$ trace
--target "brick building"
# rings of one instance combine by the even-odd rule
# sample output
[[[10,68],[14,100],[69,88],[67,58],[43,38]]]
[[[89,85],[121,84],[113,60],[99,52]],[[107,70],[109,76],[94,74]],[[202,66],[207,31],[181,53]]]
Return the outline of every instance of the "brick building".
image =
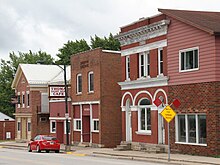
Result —
[[[15,120],[12,118],[0,112],[0,140],[14,140],[15,138]]]
[[[50,124],[50,134],[56,136],[60,143],[66,143],[66,115],[65,117],[66,112],[65,97],[64,70],[60,68],[61,71],[60,71],[58,75],[49,82],[49,104],[50,118],[49,116]],[[68,113],[70,117],[68,118],[69,122],[69,129],[70,127],[69,134],[69,139],[71,139],[72,128],[70,126],[72,125],[71,114],[71,99],[70,94],[71,90],[70,79],[71,76],[70,71],[70,66],[66,66],[66,77],[68,88]],[[59,66],[62,67],[64,66]]]
[[[60,72],[60,68],[55,65],[51,65],[29,64],[19,64],[16,74],[12,83],[12,87],[15,91],[15,95],[17,96],[17,101],[15,113],[14,112],[15,118],[15,141],[25,141],[29,140],[34,137],[38,134],[49,134],[50,130],[49,115],[49,110],[48,87],[48,82],[54,78]]]
[[[122,121],[122,137],[123,141],[132,143],[132,148],[147,150],[147,144],[150,143],[155,145],[160,144],[167,144],[167,140],[166,135],[167,131],[166,126],[162,117],[160,114],[163,108],[162,106],[158,107],[153,104],[153,101],[157,98],[161,98],[166,105],[168,102],[167,96],[168,92],[167,60],[167,30],[170,22],[163,13],[149,18],[143,18],[135,22],[121,28],[119,35],[116,38],[120,41],[121,45],[122,75],[122,81],[118,83],[121,87],[122,95],[121,103]]]
[[[88,51],[71,56],[71,91],[73,114],[73,142],[78,144],[79,143],[85,143],[91,146],[108,147],[113,147],[120,143],[121,139],[121,124],[120,101],[120,88],[117,83],[121,78],[121,67],[120,52],[104,50],[98,48],[93,50]]]
[[[122,27],[121,31],[117,37],[121,43],[122,65],[122,82],[119,83],[121,87],[122,95],[122,100],[121,105],[122,109],[122,139],[125,141],[140,144],[138,149],[144,149],[144,144],[150,143],[157,144],[167,144],[167,130],[166,125],[160,114],[163,107],[156,107],[153,103],[156,97],[164,101],[165,105],[171,103],[176,97],[181,101],[181,105],[178,109],[174,108],[177,113],[175,120],[171,121],[170,126],[171,150],[183,153],[205,155],[220,155],[220,109],[219,93],[220,77],[219,67],[220,55],[220,28],[219,24],[220,18],[220,12],[207,12],[160,9],[161,14],[148,18],[141,19],[129,25]]]

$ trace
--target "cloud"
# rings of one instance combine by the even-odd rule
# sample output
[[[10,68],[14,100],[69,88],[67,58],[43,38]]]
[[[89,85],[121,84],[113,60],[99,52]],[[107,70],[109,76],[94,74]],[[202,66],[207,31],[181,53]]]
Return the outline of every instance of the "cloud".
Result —
[[[142,0],[80,0],[39,0],[35,1],[25,0],[21,0],[17,1],[13,0],[0,0],[0,33],[1,31],[0,40],[0,58],[7,58],[10,51],[16,51],[26,52],[29,50],[36,51],[41,50],[51,54],[54,58],[58,51],[58,49],[63,47],[63,44],[69,40],[84,39],[90,42],[90,36],[94,36],[95,34],[102,37],[109,35],[110,32],[114,34],[118,33],[120,31],[120,27],[132,23],[142,17],[149,17],[158,14],[157,8],[185,9],[190,10],[198,10],[219,11],[220,9],[219,0],[186,0],[182,1],[172,0],[156,0],[152,1]]]

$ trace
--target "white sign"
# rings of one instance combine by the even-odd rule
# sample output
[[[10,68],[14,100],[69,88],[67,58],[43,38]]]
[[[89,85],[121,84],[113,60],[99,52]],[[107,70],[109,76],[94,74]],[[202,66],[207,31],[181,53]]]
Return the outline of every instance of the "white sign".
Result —
[[[52,97],[65,97],[65,87],[59,86],[50,86],[50,91],[49,96]]]
[[[6,132],[6,139],[11,139],[11,132]]]

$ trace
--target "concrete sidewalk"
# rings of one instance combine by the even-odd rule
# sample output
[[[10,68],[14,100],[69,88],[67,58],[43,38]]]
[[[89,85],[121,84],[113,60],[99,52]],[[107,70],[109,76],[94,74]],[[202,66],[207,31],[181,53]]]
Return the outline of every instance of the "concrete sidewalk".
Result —
[[[65,147],[64,145],[61,145],[61,152],[64,153],[71,154],[75,156],[85,156],[104,157],[118,159],[126,159],[143,161],[154,162],[158,162],[168,164],[172,164],[193,165],[220,165],[220,158],[207,157],[203,156],[196,156],[180,154],[171,154],[171,159],[169,163],[168,160],[168,155],[164,153],[156,154],[137,151],[114,151],[113,149],[109,148],[101,148],[81,147],[71,146],[71,150],[70,152],[66,152],[64,151]],[[13,141],[9,141],[7,142],[0,142],[0,147],[18,149],[26,150],[27,148],[27,143],[17,143]]]

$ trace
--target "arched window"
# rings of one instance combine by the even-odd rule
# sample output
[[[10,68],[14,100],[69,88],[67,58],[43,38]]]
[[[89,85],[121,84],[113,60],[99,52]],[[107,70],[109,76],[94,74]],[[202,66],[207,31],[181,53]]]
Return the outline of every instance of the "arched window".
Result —
[[[139,102],[139,129],[140,133],[142,131],[146,132],[151,131],[151,111],[150,107],[151,103],[149,99],[145,98],[143,99]]]

